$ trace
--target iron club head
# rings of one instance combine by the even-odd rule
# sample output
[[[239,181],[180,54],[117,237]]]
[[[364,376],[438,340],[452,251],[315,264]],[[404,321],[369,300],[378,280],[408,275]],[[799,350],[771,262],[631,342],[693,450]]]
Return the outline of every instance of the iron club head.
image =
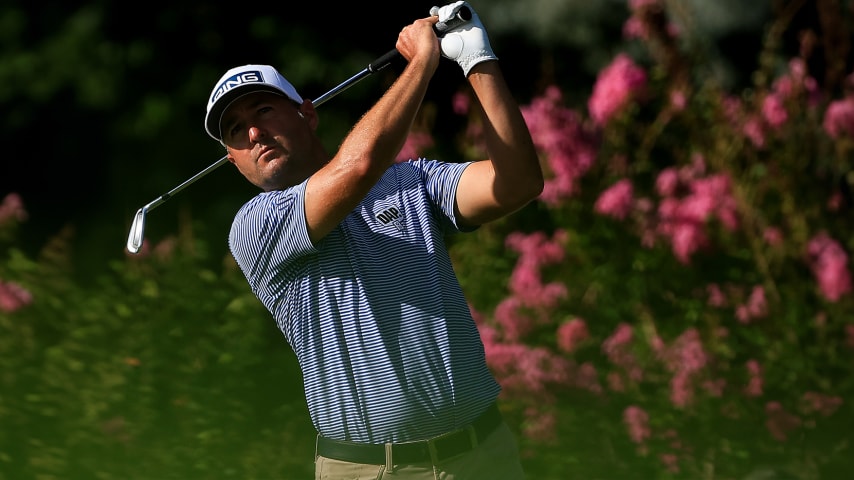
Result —
[[[135,254],[139,252],[144,240],[144,233],[145,221],[147,210],[147,206],[146,206],[139,209],[134,217],[127,242],[127,250],[131,253]]]

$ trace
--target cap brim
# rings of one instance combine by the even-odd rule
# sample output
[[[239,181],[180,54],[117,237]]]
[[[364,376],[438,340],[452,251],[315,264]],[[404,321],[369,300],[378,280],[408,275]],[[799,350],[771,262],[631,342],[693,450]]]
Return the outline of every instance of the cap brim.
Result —
[[[210,136],[218,140],[222,140],[221,127],[221,120],[224,113],[231,104],[238,99],[248,94],[260,92],[268,92],[287,97],[282,91],[274,87],[268,85],[255,83],[237,87],[232,89],[217,100],[211,110],[206,114],[205,125],[207,131]]]

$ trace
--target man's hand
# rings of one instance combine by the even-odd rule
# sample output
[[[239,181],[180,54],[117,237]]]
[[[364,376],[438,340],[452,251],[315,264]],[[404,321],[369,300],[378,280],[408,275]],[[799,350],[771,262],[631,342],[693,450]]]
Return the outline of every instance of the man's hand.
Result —
[[[438,22],[446,22],[456,16],[463,6],[471,12],[471,20],[444,33],[440,40],[440,44],[443,56],[457,62],[466,77],[473,66],[484,61],[498,60],[493,52],[486,31],[477,14],[466,1],[458,1],[441,7],[432,7],[430,11],[431,16],[438,16]]]

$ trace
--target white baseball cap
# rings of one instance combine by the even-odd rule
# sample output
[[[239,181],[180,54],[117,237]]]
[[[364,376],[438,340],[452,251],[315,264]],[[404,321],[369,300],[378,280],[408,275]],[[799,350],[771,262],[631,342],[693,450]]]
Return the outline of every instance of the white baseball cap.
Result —
[[[220,125],[223,113],[237,99],[252,92],[267,91],[283,95],[302,105],[303,100],[291,83],[287,80],[272,66],[250,64],[229,69],[219,80],[211,93],[207,106],[207,111],[205,119],[205,129],[210,136],[217,140],[221,140],[221,130]]]

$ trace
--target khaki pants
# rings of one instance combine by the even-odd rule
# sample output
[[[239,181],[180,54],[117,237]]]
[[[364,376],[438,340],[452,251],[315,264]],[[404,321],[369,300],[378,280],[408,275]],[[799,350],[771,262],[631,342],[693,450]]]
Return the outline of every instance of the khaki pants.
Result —
[[[513,433],[506,424],[502,423],[488,438],[474,449],[458,456],[450,458],[437,465],[428,463],[412,465],[395,465],[391,472],[385,465],[358,464],[317,456],[315,463],[315,480],[525,480],[520,461],[517,442]]]

